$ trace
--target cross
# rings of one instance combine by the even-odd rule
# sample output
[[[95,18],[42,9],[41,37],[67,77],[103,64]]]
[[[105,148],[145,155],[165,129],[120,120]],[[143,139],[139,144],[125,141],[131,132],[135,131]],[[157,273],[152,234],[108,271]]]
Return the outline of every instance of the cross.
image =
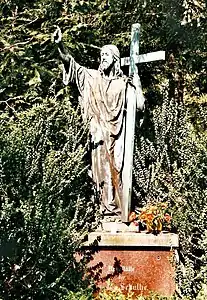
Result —
[[[131,210],[131,204],[132,182],[133,154],[134,150],[134,136],[135,128],[136,106],[136,96],[133,88],[129,88],[127,92],[127,97],[130,101],[127,101],[126,127],[126,135],[125,146],[127,145],[126,152],[125,150],[124,164],[122,176],[123,186],[123,192],[122,215],[122,222],[128,222],[128,217]],[[140,24],[138,23],[132,25],[131,34],[130,57],[121,58],[121,66],[129,65],[129,75],[134,74],[138,74],[138,69],[137,64],[140,63],[149,62],[159,60],[165,60],[165,51],[160,51],[139,55]]]

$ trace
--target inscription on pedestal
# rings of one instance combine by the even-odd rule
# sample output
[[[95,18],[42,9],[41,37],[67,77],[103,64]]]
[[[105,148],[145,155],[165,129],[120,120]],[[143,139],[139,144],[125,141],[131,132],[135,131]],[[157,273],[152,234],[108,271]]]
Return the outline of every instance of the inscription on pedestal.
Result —
[[[120,286],[121,290],[130,291],[147,291],[147,286],[144,286],[139,282],[131,284],[124,285],[124,283],[127,279],[128,278],[124,275],[120,274],[118,276],[122,282]],[[120,265],[121,271],[122,269],[123,274],[126,274],[126,272],[130,273],[134,273],[135,271],[135,267],[131,266],[125,266]],[[111,265],[109,265],[108,268],[108,272],[110,272],[114,273],[116,271],[114,267]]]
[[[141,283],[138,283],[134,284],[129,284],[125,286],[123,285],[125,284],[121,284],[121,290],[124,291],[124,290],[129,291],[138,291],[140,292],[147,291],[147,286],[143,286]]]
[[[121,246],[119,241],[119,246],[110,246],[108,245],[104,247],[103,243],[104,237],[101,244],[101,245],[90,264],[91,267],[102,264],[101,277],[98,282],[98,286],[101,287],[107,286],[107,280],[109,279],[126,294],[131,290],[135,295],[147,295],[152,291],[164,296],[171,296],[175,291],[175,284],[174,275],[175,277],[174,252],[173,247],[169,247],[169,236],[165,235],[167,237],[162,236],[158,237],[154,236],[146,235],[146,240],[153,240],[149,242],[150,246],[146,246],[146,241],[144,247],[139,245],[130,247],[125,245]],[[133,238],[133,243],[135,243],[135,239],[137,239],[137,245],[139,238],[144,243],[144,234],[136,233]],[[170,238],[173,242],[174,249],[176,246],[176,237],[170,234]],[[159,242],[162,238],[167,240],[162,248]],[[126,237],[128,241],[128,234],[126,234]],[[123,234],[123,241],[125,235]],[[178,238],[177,240],[177,247],[178,245]]]
[[[135,268],[131,266],[123,266],[121,267],[124,272],[134,272]],[[114,272],[115,270],[115,268],[111,265],[108,266],[108,271],[110,272]]]

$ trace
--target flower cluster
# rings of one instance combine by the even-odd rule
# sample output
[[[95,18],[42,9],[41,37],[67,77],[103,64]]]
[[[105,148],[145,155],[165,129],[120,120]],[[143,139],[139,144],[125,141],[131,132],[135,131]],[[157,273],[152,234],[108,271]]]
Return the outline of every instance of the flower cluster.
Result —
[[[170,225],[172,218],[170,214],[168,212],[168,203],[159,202],[155,204],[157,205],[148,205],[142,208],[139,214],[137,214],[134,212],[131,213],[129,217],[129,221],[131,222],[135,222],[139,220],[146,225],[148,233],[149,232],[158,233],[162,231],[164,226],[164,228],[169,230],[170,229]]]

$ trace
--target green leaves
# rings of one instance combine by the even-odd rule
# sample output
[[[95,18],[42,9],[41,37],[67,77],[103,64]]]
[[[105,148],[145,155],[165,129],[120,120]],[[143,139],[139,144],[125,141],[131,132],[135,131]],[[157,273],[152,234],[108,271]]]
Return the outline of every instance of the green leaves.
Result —
[[[28,86],[35,85],[35,86],[39,83],[41,83],[41,80],[39,72],[38,72],[36,68],[35,70],[34,74],[35,73],[33,78],[29,80],[28,84],[30,85]]]
[[[135,205],[141,206],[146,203],[151,203],[155,204],[159,201],[166,201],[170,204],[173,217],[173,230],[178,232],[180,240],[180,253],[182,264],[177,266],[177,278],[182,297],[187,296],[195,298],[202,287],[204,278],[206,277],[206,269],[205,267],[207,254],[205,240],[205,235],[207,230],[206,213],[206,168],[207,156],[205,135],[201,126],[197,126],[197,122],[204,125],[206,117],[206,110],[204,106],[194,106],[195,111],[181,103],[180,104],[166,94],[161,105],[156,105],[151,112],[151,118],[144,121],[142,129],[137,127],[137,137],[135,150],[134,167],[134,179]]]
[[[80,286],[87,289],[88,281],[82,278],[86,267],[81,263],[77,263],[74,257],[75,253],[80,250],[83,239],[95,221],[94,215],[97,210],[96,204],[91,199],[91,187],[87,172],[85,159],[86,149],[81,140],[87,139],[87,130],[80,125],[80,117],[78,111],[74,110],[67,99],[58,104],[55,99],[48,98],[42,105],[38,105],[27,111],[16,113],[16,119],[6,118],[6,114],[0,118],[0,189],[1,202],[0,223],[1,266],[0,271],[0,279],[1,283],[0,294],[13,299],[59,299],[71,291],[78,291]],[[9,252],[2,251],[6,247],[10,247]],[[18,270],[13,270],[13,265],[19,266]]]

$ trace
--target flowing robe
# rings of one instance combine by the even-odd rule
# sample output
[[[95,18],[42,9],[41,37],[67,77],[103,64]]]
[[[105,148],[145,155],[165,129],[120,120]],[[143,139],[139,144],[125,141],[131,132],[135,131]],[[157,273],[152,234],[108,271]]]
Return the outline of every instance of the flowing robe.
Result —
[[[88,69],[76,63],[71,56],[70,59],[64,66],[63,75],[63,81],[66,85],[70,81],[75,81],[81,96],[81,105],[84,117],[90,120],[91,146],[92,176],[97,188],[101,195],[101,206],[102,210],[105,215],[121,215],[123,199],[122,190],[122,173],[124,161],[125,139],[126,103],[127,77],[123,76],[117,76],[111,79],[104,78],[99,70]]]

